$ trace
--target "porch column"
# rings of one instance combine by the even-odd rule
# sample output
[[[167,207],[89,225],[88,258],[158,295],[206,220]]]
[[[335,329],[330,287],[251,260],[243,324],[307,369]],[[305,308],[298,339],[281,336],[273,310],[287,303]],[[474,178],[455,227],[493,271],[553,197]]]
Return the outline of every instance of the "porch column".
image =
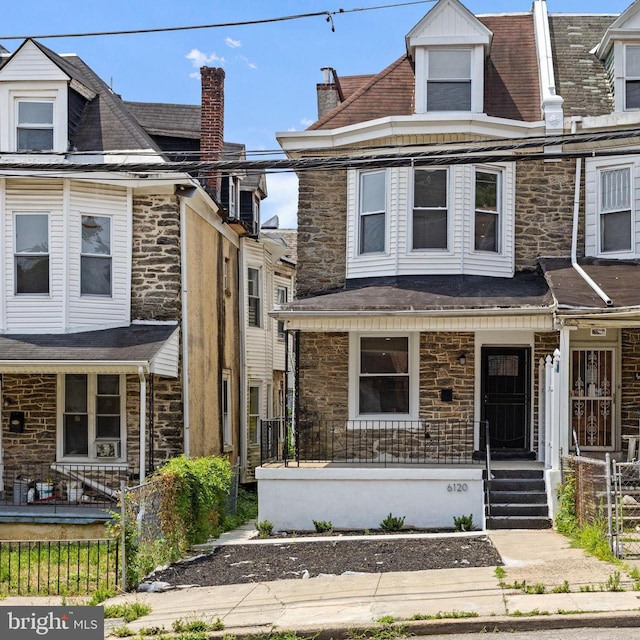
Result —
[[[143,367],[139,367],[138,372],[140,384],[139,403],[139,411],[140,415],[139,426],[140,449],[139,454],[139,464],[140,468],[139,473],[139,482],[143,483],[145,479],[146,455],[146,379]]]
[[[558,399],[559,409],[559,433],[560,437],[559,441],[560,449],[559,453],[568,454],[571,448],[572,432],[569,419],[570,413],[569,407],[570,389],[570,365],[571,361],[570,352],[570,335],[571,329],[567,327],[563,327],[560,332],[560,352],[562,356],[560,360],[560,366],[559,395]]]
[[[551,422],[551,457],[550,462],[551,469],[556,470],[560,469],[560,462],[561,458],[560,451],[561,447],[560,436],[560,386],[560,372],[562,364],[562,358],[560,350],[556,349],[554,353],[553,363],[551,375],[551,395],[552,399]]]

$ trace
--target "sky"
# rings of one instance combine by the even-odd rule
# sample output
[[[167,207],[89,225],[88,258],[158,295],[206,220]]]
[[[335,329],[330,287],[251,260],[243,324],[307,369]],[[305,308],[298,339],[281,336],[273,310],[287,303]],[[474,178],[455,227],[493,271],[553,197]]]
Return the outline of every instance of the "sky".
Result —
[[[57,53],[76,53],[127,101],[200,104],[200,66],[221,67],[225,70],[225,141],[245,144],[248,151],[279,150],[276,133],[306,129],[317,118],[316,84],[322,81],[321,67],[334,67],[340,76],[378,73],[405,52],[404,38],[435,3],[434,1],[384,0],[58,0],[19,0],[3,11],[0,23],[0,45],[13,52],[22,41],[14,36],[35,37]],[[281,229],[296,227],[297,181],[293,173],[274,173],[267,176],[268,196],[262,206],[262,221],[278,214]],[[630,5],[632,0],[547,0],[548,13],[620,13]],[[326,15],[258,24],[134,34],[79,37],[45,38],[39,36],[213,25],[262,20],[320,12],[339,12],[328,21]],[[466,0],[464,4],[473,14],[530,11],[532,0]],[[352,10],[383,7],[364,11]]]

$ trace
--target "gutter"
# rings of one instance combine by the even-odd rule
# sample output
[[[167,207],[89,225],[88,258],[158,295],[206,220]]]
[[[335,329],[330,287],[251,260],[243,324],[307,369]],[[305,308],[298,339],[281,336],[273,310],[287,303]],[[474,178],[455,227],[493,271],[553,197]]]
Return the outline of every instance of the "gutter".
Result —
[[[577,262],[577,250],[580,198],[580,191],[582,164],[582,158],[576,157],[576,174],[574,196],[574,205],[572,235],[571,256],[571,262],[572,266],[576,271],[592,289],[605,303],[607,307],[613,306],[613,301],[609,297]],[[578,118],[572,118],[571,131],[572,135],[576,133]]]
[[[187,383],[189,366],[188,339],[188,307],[187,270],[186,247],[186,207],[183,197],[178,197],[180,205],[179,212],[180,217],[181,257],[181,300],[182,366],[183,425],[183,449],[185,457],[190,457],[190,449],[189,392]]]

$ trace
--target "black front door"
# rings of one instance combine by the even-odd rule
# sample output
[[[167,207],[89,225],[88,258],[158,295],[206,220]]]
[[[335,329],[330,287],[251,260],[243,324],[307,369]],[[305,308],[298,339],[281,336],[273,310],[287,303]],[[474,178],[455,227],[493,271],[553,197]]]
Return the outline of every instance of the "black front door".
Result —
[[[481,384],[481,418],[488,423],[490,448],[492,452],[521,452],[529,449],[530,403],[530,349],[521,347],[483,347],[481,354],[482,377]],[[483,435],[481,443],[482,448],[486,448],[486,440]]]

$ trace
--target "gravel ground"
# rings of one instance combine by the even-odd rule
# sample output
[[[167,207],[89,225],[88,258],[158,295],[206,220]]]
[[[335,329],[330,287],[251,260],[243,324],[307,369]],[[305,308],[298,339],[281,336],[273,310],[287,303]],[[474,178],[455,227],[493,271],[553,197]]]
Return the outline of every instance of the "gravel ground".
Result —
[[[398,572],[463,567],[497,566],[503,564],[497,550],[485,535],[468,537],[412,538],[376,539],[375,535],[365,539],[348,539],[306,542],[293,541],[269,544],[252,543],[220,546],[209,554],[177,563],[152,575],[147,579],[167,582],[174,586],[183,585],[211,586],[313,577],[325,574]]]

